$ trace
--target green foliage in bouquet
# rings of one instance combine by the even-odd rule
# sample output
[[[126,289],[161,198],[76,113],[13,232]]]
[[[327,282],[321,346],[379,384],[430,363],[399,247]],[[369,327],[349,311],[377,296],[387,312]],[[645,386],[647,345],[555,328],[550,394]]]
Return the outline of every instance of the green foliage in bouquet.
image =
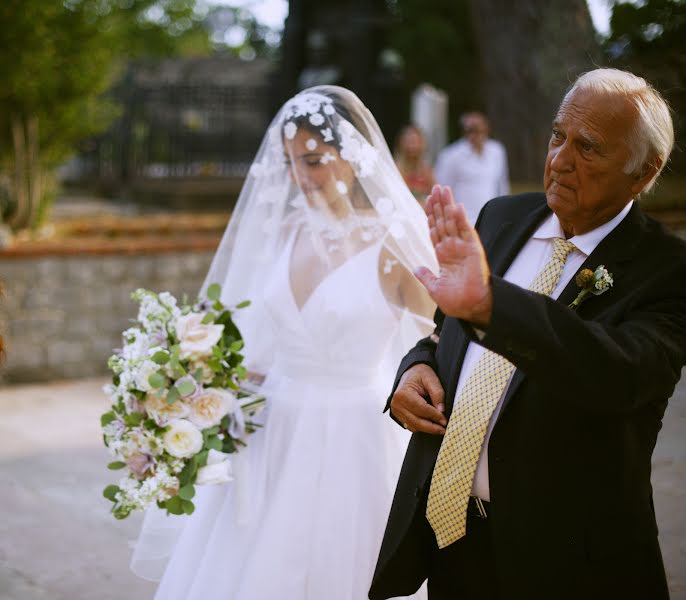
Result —
[[[248,372],[243,365],[243,339],[232,317],[233,311],[247,307],[250,303],[244,302],[229,310],[222,302],[220,285],[212,284],[195,304],[178,306],[176,299],[166,292],[159,294],[139,289],[132,296],[140,305],[136,325],[123,333],[124,347],[110,358],[108,364],[113,373],[112,383],[104,388],[112,401],[112,408],[101,417],[105,445],[116,459],[107,466],[113,470],[126,470],[118,485],[107,486],[102,494],[113,503],[112,512],[116,518],[125,518],[132,510],[144,509],[153,502],[170,514],[192,514],[194,507],[195,485],[224,483],[232,480],[231,455],[247,445],[247,437],[260,426],[252,420],[264,405],[264,398],[243,386]]]

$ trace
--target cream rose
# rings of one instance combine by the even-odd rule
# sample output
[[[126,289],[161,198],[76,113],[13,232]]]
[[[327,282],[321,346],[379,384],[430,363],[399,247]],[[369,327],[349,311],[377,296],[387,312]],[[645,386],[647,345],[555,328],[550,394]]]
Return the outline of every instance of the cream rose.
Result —
[[[229,454],[210,449],[207,460],[206,466],[200,468],[197,473],[196,484],[200,485],[219,484],[229,482],[233,480],[232,464],[229,458]]]
[[[224,327],[223,325],[209,324],[202,324],[205,314],[189,313],[189,314],[178,318],[176,324],[176,334],[180,343],[180,355],[181,359],[196,358],[209,355],[213,346],[220,340]]]
[[[235,410],[236,398],[234,394],[229,391],[215,388],[207,388],[199,393],[189,404],[190,412],[187,418],[200,429],[204,429],[212,427],[219,424],[224,416]]]
[[[167,423],[172,420],[186,418],[191,410],[186,403],[180,399],[170,404],[166,402],[166,398],[160,395],[153,393],[147,394],[143,405],[146,411],[157,423],[162,424]]]
[[[202,448],[203,444],[203,435],[197,427],[185,419],[178,419],[170,422],[168,431],[164,433],[163,440],[164,446],[166,451],[173,456],[180,458],[188,458],[199,452]]]

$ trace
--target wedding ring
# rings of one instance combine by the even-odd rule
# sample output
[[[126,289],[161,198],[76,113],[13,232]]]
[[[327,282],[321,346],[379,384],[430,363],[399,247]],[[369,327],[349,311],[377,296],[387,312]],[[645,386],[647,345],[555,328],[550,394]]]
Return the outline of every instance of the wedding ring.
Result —
[[[403,422],[402,425],[405,428],[403,429],[409,430],[408,427],[407,423]]]

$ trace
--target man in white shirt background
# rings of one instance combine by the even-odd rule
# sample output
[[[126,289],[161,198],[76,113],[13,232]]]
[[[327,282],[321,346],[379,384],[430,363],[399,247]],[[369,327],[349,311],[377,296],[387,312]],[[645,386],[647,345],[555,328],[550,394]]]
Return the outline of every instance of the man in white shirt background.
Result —
[[[499,142],[489,138],[489,123],[484,114],[477,112],[468,112],[461,117],[464,136],[441,151],[438,155],[435,170],[436,181],[440,184],[450,186],[456,201],[463,203],[470,223],[474,224],[483,205],[492,198],[509,194],[510,190],[509,183],[507,157],[504,146]]]

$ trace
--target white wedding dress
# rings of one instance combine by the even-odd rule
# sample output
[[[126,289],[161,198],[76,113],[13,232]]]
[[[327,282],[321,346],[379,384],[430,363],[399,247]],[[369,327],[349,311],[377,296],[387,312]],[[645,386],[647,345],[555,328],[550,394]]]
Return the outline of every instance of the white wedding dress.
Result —
[[[276,264],[264,294],[264,316],[277,333],[273,362],[263,386],[269,405],[263,416],[265,427],[249,438],[249,449],[241,458],[236,481],[227,485],[197,487],[196,512],[188,518],[161,581],[156,599],[172,600],[365,600],[368,592],[408,436],[382,412],[399,356],[406,350],[398,341],[399,317],[393,313],[380,287],[378,262],[381,243],[374,243],[335,268],[319,284],[299,309],[291,287],[289,269],[294,234]],[[237,494],[247,498],[247,506],[236,498]],[[412,598],[426,598],[423,590]]]

